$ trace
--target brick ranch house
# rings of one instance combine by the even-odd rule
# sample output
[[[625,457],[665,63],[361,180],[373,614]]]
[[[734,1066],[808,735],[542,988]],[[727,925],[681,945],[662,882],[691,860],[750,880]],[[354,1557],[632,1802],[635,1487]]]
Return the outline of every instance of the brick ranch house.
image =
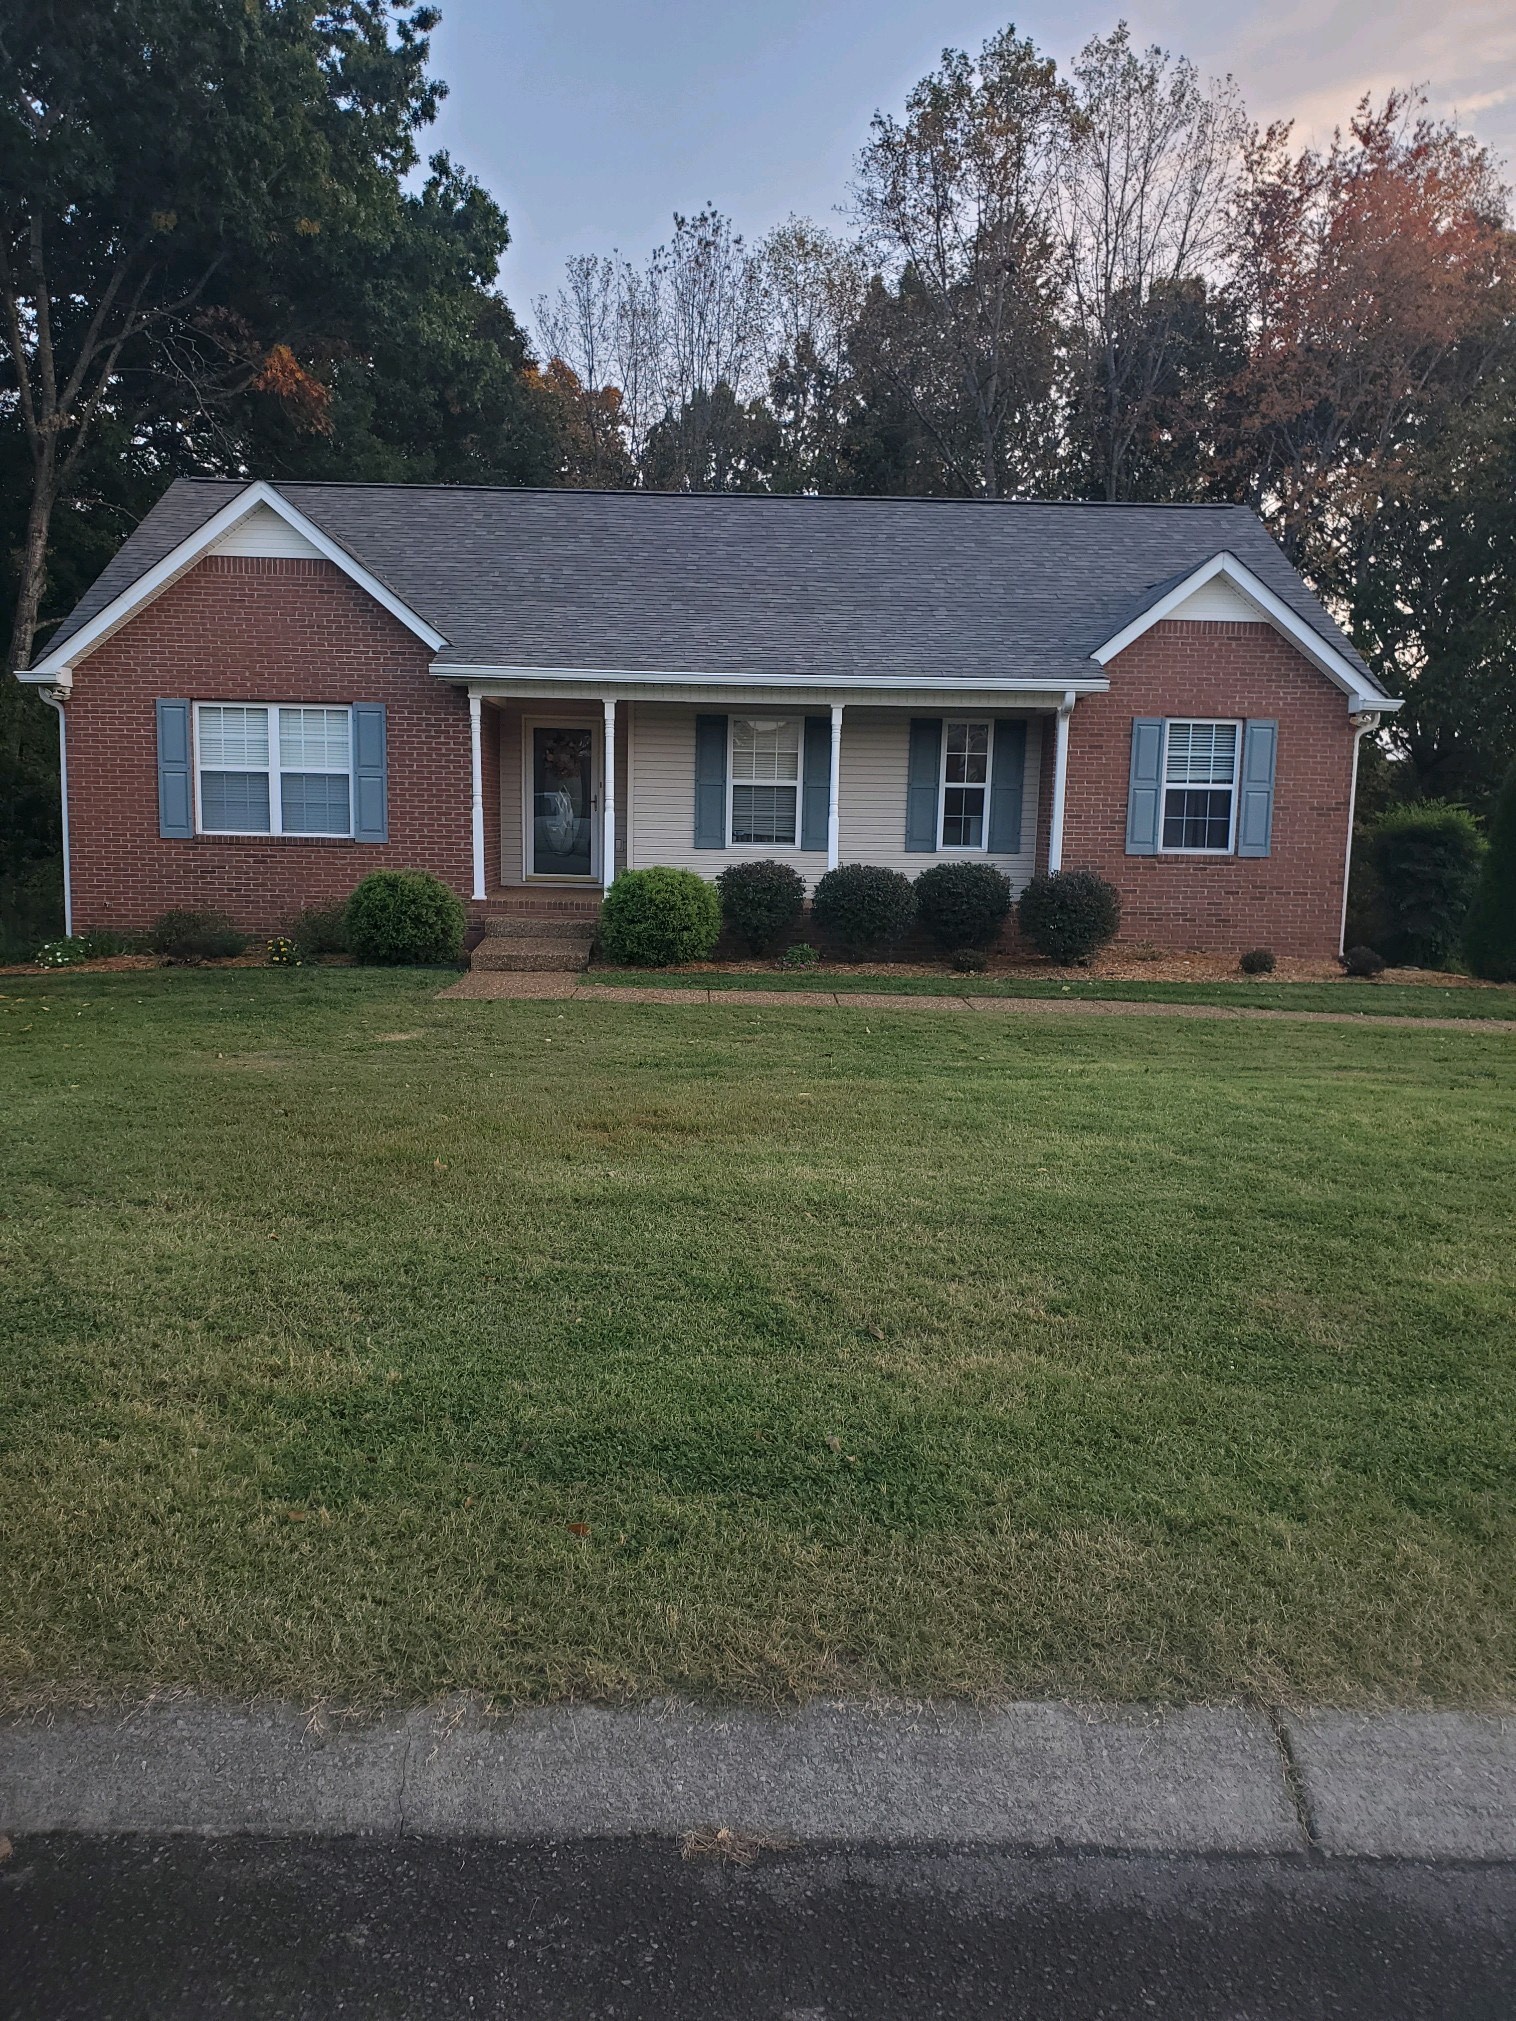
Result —
[[[782,857],[812,884],[829,866],[857,860],[914,872],[959,857],[998,864],[1018,889],[1036,870],[1091,866],[1121,890],[1125,939],[1173,948],[1330,956],[1339,950],[1359,740],[1395,703],[1252,515],[1242,507],[1077,505],[183,480],[172,484],[22,679],[58,709],[64,761],[69,930],[143,928],[168,907],[223,910],[249,929],[278,929],[303,907],[340,901],[374,867],[423,867],[456,888],[480,923],[494,906],[567,905],[628,865],[679,864],[711,876],[742,858]]]

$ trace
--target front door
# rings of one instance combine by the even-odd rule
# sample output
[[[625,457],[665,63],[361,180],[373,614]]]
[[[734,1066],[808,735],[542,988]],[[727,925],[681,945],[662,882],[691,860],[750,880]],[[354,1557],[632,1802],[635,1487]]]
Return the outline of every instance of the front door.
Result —
[[[596,767],[597,739],[593,725],[531,724],[525,756],[527,767],[526,875],[539,878],[595,880],[598,864]]]

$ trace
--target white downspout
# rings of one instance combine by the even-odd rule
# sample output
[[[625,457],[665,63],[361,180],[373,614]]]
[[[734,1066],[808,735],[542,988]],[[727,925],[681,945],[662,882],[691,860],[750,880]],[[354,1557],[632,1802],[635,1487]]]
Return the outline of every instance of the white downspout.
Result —
[[[604,732],[604,786],[602,864],[602,886],[608,890],[615,880],[616,807],[615,802],[615,732],[617,703],[615,697],[604,697],[603,702]]]
[[[1055,749],[1047,867],[1049,875],[1062,868],[1068,758],[1069,720],[1077,698],[1073,690],[1067,690],[1057,711],[1055,733]]]
[[[1346,925],[1352,862],[1360,752],[1363,737],[1378,728],[1381,718],[1376,711],[1350,718],[1355,731],[1353,748],[1345,859],[1339,932],[1339,954],[1345,951]]]
[[[482,700],[478,691],[470,689],[469,696],[471,746],[471,803],[472,895],[476,901],[486,898],[485,877],[485,840],[482,757]]]
[[[829,794],[827,828],[827,867],[829,871],[838,868],[840,852],[840,751],[843,705],[834,702],[830,707]]]
[[[71,938],[73,934],[66,726],[64,705],[71,691],[70,684],[61,682],[55,685],[39,687],[37,691],[42,701],[55,710],[58,717],[61,827],[63,874],[64,927],[65,936]]]

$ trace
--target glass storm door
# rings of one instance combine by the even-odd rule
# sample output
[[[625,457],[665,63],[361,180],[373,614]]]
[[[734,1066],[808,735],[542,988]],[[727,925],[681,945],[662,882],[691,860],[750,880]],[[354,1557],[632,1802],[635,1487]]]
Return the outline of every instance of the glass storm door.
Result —
[[[594,731],[589,727],[534,726],[531,733],[530,765],[531,817],[529,827],[530,859],[528,871],[531,876],[591,879],[595,869]]]

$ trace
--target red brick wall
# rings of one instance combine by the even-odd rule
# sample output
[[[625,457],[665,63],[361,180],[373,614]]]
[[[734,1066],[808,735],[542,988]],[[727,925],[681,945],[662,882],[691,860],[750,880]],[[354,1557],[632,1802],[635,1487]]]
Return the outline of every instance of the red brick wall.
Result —
[[[144,927],[169,907],[222,910],[250,930],[276,930],[304,906],[338,901],[375,868],[422,868],[440,876],[467,899],[471,886],[469,716],[466,694],[428,673],[428,649],[336,568],[323,560],[207,557],[77,665],[67,721],[75,927]],[[384,846],[316,838],[158,837],[155,701],[158,697],[310,703],[384,702],[387,706],[390,841]]]
[[[1266,624],[1162,621],[1109,664],[1110,692],[1081,698],[1072,713],[1063,862],[1066,868],[1093,867],[1118,887],[1123,900],[1122,942],[1152,942],[1167,949],[1238,951],[1264,945],[1283,955],[1329,957],[1338,951],[1354,738],[1343,693]],[[1253,860],[1227,856],[1128,856],[1124,848],[1132,721],[1134,717],[1275,717],[1279,724],[1271,855]]]

